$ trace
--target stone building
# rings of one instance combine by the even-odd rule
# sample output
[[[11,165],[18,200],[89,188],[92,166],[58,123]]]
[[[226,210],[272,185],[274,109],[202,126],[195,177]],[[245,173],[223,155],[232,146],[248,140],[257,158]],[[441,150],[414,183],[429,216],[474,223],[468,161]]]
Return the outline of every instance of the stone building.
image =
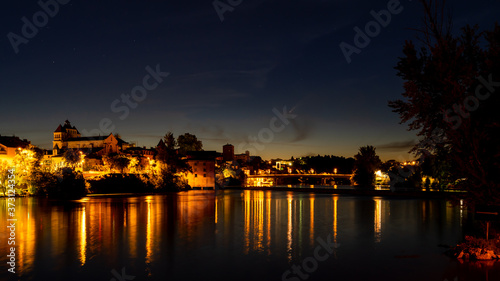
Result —
[[[19,137],[13,136],[1,136],[0,134],[0,161],[8,161],[6,162],[12,163],[13,160],[18,150],[30,148],[32,147],[31,143],[28,140],[24,139],[20,139]]]
[[[106,136],[101,136],[81,137],[80,133],[74,125],[73,127],[67,119],[63,125],[59,125],[52,135],[54,135],[53,142],[53,150],[52,155],[55,156],[62,155],[67,149],[79,150],[86,154],[90,154],[92,153],[100,156],[112,153],[116,153],[124,148],[123,146],[128,143],[116,138],[112,133]]]
[[[192,152],[188,152],[187,158],[187,162],[190,167],[192,172],[187,173],[187,177],[188,183],[192,188],[211,189],[215,188],[215,165],[217,154],[215,151],[194,151]]]

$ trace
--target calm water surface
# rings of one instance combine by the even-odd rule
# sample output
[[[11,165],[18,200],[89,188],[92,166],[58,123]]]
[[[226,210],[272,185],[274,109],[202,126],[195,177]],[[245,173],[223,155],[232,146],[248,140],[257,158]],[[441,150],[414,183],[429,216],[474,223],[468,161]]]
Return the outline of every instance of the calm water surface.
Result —
[[[56,280],[133,280],[177,280],[446,280],[500,280],[500,263],[462,264],[443,255],[445,249],[437,246],[441,244],[456,244],[461,238],[467,213],[442,200],[401,199],[264,191],[227,191],[222,195],[215,196],[213,191],[190,191],[176,194],[126,197],[90,197],[68,203],[36,198],[16,198],[16,275],[7,272],[8,230],[3,226],[0,231],[2,272],[0,280]],[[0,198],[0,218],[5,226],[8,218],[6,198]]]

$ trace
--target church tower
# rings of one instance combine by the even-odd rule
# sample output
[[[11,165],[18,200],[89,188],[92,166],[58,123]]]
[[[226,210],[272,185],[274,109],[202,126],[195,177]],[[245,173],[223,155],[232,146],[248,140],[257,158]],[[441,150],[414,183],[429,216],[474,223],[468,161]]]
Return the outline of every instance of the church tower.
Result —
[[[73,138],[77,138],[81,137],[81,135],[74,125],[72,127],[70,121],[66,120],[63,126],[60,124],[54,132],[53,145],[53,155],[57,155],[60,151],[65,149],[66,147],[67,149],[67,144],[66,140]]]

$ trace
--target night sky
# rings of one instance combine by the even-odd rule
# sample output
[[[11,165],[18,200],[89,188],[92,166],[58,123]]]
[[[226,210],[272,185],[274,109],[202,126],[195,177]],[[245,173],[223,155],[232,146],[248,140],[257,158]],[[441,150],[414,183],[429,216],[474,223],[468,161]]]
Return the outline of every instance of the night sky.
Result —
[[[52,132],[68,118],[85,136],[96,134],[118,133],[125,139],[146,147],[155,146],[168,130],[177,135],[187,132],[194,134],[203,141],[204,149],[221,151],[224,143],[234,144],[236,154],[247,150],[266,159],[330,154],[349,157],[355,154],[360,146],[374,145],[382,159],[406,160],[412,157],[407,153],[416,138],[415,132],[409,132],[387,105],[387,101],[401,97],[403,83],[394,70],[405,40],[415,39],[423,17],[422,6],[416,1],[401,0],[398,14],[392,14],[390,22],[357,54],[351,54],[349,64],[339,46],[341,41],[354,46],[355,26],[364,30],[367,23],[374,20],[370,12],[385,9],[390,1],[304,0],[291,1],[227,0],[219,1],[233,10],[217,13],[212,0],[196,1],[103,1],[61,0],[57,10],[45,18],[37,1],[10,1],[2,3],[0,53],[1,89],[0,134],[20,136],[43,148],[52,149]],[[481,29],[490,29],[499,18],[500,2],[491,0],[473,2],[463,0],[449,3],[455,31],[466,24],[479,24]],[[24,28],[23,16],[32,24],[34,14],[39,26],[37,32]],[[285,106],[289,118],[284,125],[274,112],[283,112]],[[157,68],[163,73],[157,79],[145,77]],[[257,137],[258,145],[248,144],[248,138]],[[128,104],[122,101],[122,94],[130,98]],[[137,95],[136,102],[131,97],[131,92]],[[110,123],[101,128],[100,121]],[[144,84],[150,89],[144,95]]]

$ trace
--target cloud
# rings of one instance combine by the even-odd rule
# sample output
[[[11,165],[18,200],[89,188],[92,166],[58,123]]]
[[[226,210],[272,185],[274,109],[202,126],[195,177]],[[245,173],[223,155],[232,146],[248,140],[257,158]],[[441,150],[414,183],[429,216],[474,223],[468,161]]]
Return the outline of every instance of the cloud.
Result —
[[[312,130],[313,126],[311,122],[305,119],[291,119],[290,122],[293,128],[294,132],[294,138],[290,141],[292,142],[296,142],[304,140],[308,138]]]
[[[406,140],[408,141],[393,142],[377,145],[376,148],[380,150],[388,150],[393,151],[398,150],[409,150],[414,147],[417,142],[416,140]]]

